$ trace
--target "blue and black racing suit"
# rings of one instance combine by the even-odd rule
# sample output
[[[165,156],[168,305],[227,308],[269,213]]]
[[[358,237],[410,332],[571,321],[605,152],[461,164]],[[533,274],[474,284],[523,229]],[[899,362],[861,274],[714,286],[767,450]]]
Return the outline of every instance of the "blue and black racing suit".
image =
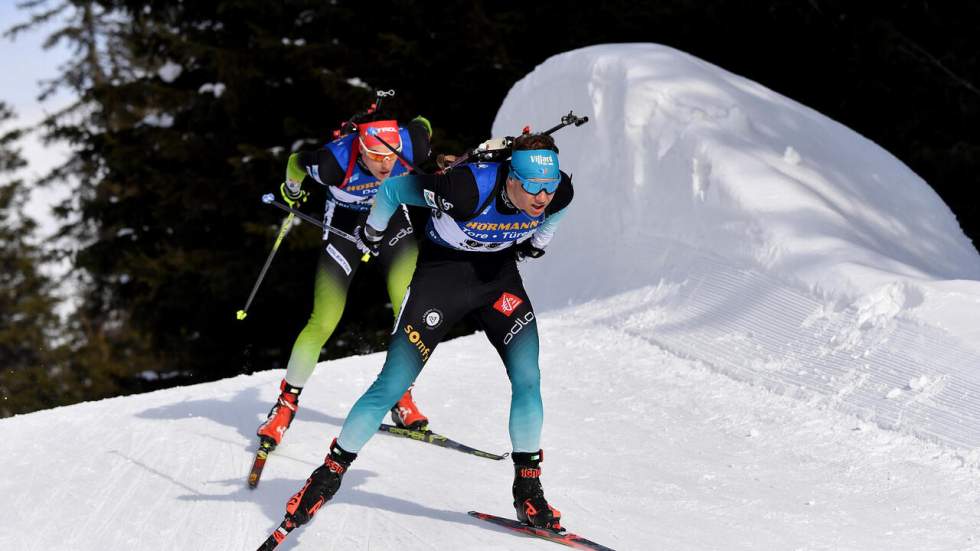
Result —
[[[523,285],[512,248],[529,240],[535,248],[545,249],[573,197],[571,179],[564,173],[552,201],[541,216],[533,217],[512,206],[504,189],[509,167],[506,162],[463,165],[444,175],[413,175],[387,179],[380,188],[367,223],[374,228],[383,231],[400,204],[427,206],[433,210],[419,252],[416,269],[394,328],[382,372],[351,409],[336,444],[354,454],[375,434],[385,414],[412,384],[435,349],[454,323],[470,314],[478,321],[505,364],[512,390],[509,427],[514,452],[538,452],[543,419],[538,358],[538,335],[534,311]]]

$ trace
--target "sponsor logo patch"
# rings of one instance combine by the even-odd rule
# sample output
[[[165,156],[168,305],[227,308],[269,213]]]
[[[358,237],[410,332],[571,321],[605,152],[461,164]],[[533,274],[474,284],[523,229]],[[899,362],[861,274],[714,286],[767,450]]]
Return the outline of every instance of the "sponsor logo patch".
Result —
[[[443,319],[443,314],[437,309],[431,309],[424,313],[423,319],[425,324],[429,329],[433,329],[437,327],[442,323]]]
[[[468,229],[478,231],[510,231],[529,230],[536,229],[540,224],[540,220],[531,220],[533,221],[517,222],[492,223],[480,222],[469,222],[464,225]]]
[[[385,133],[393,133],[398,132],[398,129],[393,127],[371,127],[367,128],[366,133],[367,134],[372,136]]]
[[[534,313],[530,311],[522,317],[516,318],[514,324],[510,329],[508,333],[503,340],[504,346],[508,345],[517,334],[520,333],[523,328],[531,323],[535,318]]]
[[[344,257],[332,244],[328,244],[326,248],[326,252],[331,256],[344,271],[348,275],[350,275],[352,269],[350,264]]]
[[[423,362],[427,361],[432,350],[423,342],[421,335],[417,330],[415,330],[411,324],[407,324],[404,329],[408,339],[408,341],[418,349]]]
[[[516,309],[523,303],[523,300],[516,296],[508,292],[504,292],[493,305],[494,309],[509,317],[513,314]]]
[[[396,245],[401,239],[407,236],[412,234],[415,230],[410,226],[408,226],[399,230],[393,237],[389,240],[388,245],[392,247]]]
[[[361,191],[368,190],[380,187],[381,183],[378,181],[368,182],[368,183],[353,185],[349,185],[346,187],[346,191],[351,192]],[[353,176],[350,181],[354,180]]]
[[[423,190],[424,199],[427,205],[433,208],[438,208],[434,191],[428,190]]]

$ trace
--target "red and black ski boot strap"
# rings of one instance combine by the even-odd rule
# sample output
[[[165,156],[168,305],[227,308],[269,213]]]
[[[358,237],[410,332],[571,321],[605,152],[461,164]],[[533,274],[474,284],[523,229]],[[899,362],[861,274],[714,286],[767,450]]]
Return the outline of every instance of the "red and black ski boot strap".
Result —
[[[550,506],[544,496],[540,479],[541,473],[540,464],[543,460],[543,453],[540,449],[538,452],[514,452],[512,456],[515,466],[515,477],[513,487],[514,505],[520,521],[532,526],[557,531],[563,530],[560,524],[561,512]]]
[[[357,454],[343,450],[334,438],[323,465],[314,470],[301,490],[290,498],[286,507],[286,517],[298,526],[307,523],[325,503],[331,499],[340,487],[343,475],[357,456]]]

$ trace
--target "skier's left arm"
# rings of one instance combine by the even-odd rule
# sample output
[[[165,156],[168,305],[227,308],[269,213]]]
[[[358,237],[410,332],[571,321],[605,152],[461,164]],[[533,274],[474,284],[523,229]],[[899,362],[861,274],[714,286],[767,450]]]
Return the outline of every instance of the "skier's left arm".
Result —
[[[465,219],[472,216],[478,205],[479,193],[474,176],[470,170],[458,169],[445,174],[418,174],[388,178],[384,181],[375,197],[374,204],[367,220],[367,226],[379,232],[387,228],[388,221],[400,204],[437,209],[457,219]]]
[[[423,189],[418,176],[414,175],[404,175],[385,179],[375,196],[374,203],[370,211],[366,224],[376,232],[381,233],[387,228],[390,219],[401,203],[412,206],[427,206],[423,193]]]

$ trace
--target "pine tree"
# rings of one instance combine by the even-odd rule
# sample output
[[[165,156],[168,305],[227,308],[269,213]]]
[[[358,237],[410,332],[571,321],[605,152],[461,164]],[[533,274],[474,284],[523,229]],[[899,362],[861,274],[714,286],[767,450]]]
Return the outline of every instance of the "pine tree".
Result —
[[[22,134],[23,130],[15,129],[0,133],[0,267],[0,380],[0,418],[57,404],[54,381],[61,366],[56,365],[57,354],[53,353],[51,343],[58,335],[59,323],[54,311],[57,302],[53,294],[53,282],[41,272],[43,251],[31,240],[37,223],[22,213],[29,194],[23,180],[13,178],[13,173],[26,165],[16,145]],[[0,130],[13,118],[14,114],[6,104],[0,102]]]

